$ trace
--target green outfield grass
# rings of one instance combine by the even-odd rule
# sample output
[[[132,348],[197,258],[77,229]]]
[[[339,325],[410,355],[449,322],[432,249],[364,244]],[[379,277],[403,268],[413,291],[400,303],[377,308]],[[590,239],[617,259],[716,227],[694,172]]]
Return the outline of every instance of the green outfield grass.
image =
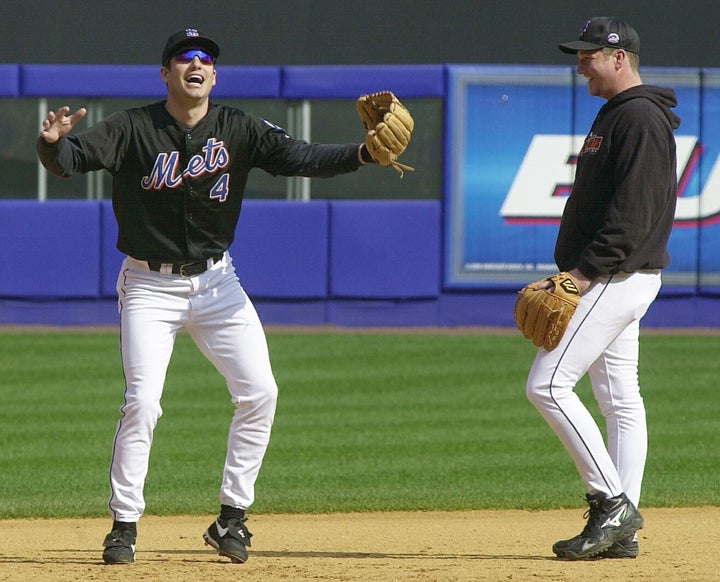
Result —
[[[253,513],[506,508],[540,509],[584,506],[584,488],[566,452],[524,395],[525,378],[535,349],[518,334],[503,335],[357,334],[270,334],[268,338],[280,393],[274,431],[258,484]],[[0,518],[106,515],[110,450],[124,390],[116,332],[15,332],[1,331],[0,336]],[[719,336],[642,335],[640,378],[649,417],[650,447],[643,501],[644,506],[720,505],[720,453]],[[231,408],[224,381],[200,354],[187,335],[180,335],[170,368],[146,486],[147,512],[153,514],[215,513]],[[577,387],[582,398],[596,411],[587,381]]]

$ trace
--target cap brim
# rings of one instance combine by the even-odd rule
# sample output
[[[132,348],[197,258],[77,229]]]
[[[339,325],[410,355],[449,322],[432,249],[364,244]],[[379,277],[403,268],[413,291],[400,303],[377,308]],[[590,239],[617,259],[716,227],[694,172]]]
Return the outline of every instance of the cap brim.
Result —
[[[583,50],[590,51],[598,50],[603,48],[603,45],[596,44],[578,40],[576,41],[565,43],[559,45],[559,49],[563,52],[570,54],[574,54],[578,52]]]

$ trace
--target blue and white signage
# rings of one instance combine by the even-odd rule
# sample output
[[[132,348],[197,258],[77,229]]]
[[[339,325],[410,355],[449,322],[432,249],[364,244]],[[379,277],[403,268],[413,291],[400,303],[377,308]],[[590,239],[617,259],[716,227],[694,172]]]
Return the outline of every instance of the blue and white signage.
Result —
[[[573,67],[450,66],[448,81],[445,187],[445,288],[511,288],[556,271],[553,253],[560,218],[573,181],[575,157],[603,100],[589,95],[584,80],[577,77]],[[720,288],[720,131],[720,72],[685,69],[658,69],[641,72],[645,83],[673,87],[678,97],[677,112],[683,123],[676,133],[679,191],[675,228],[670,241],[672,264],[664,274],[665,285],[678,290]]]

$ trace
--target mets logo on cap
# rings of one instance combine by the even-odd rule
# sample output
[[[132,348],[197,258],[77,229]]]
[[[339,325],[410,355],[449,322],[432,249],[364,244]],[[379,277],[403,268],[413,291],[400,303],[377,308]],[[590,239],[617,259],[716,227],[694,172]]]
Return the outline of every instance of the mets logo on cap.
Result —
[[[620,42],[620,38],[618,34],[616,33],[610,33],[607,37],[607,42],[612,45],[616,45]]]

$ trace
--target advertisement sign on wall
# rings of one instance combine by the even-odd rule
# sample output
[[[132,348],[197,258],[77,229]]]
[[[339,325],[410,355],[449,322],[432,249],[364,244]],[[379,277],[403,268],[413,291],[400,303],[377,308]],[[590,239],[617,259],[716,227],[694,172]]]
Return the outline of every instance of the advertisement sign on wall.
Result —
[[[576,155],[604,99],[589,96],[584,79],[576,75],[573,67],[450,66],[447,103],[445,230],[445,288],[512,288],[558,270],[552,257],[557,230],[567,196],[571,192]],[[692,69],[658,69],[641,71],[644,83],[672,87],[676,92],[679,104],[675,111],[683,120],[676,134],[679,190],[675,227],[670,242],[671,265],[664,273],[665,290],[685,293],[703,288],[709,291],[720,284],[720,253],[718,249],[720,202],[720,135],[710,129],[720,127],[720,74]]]

